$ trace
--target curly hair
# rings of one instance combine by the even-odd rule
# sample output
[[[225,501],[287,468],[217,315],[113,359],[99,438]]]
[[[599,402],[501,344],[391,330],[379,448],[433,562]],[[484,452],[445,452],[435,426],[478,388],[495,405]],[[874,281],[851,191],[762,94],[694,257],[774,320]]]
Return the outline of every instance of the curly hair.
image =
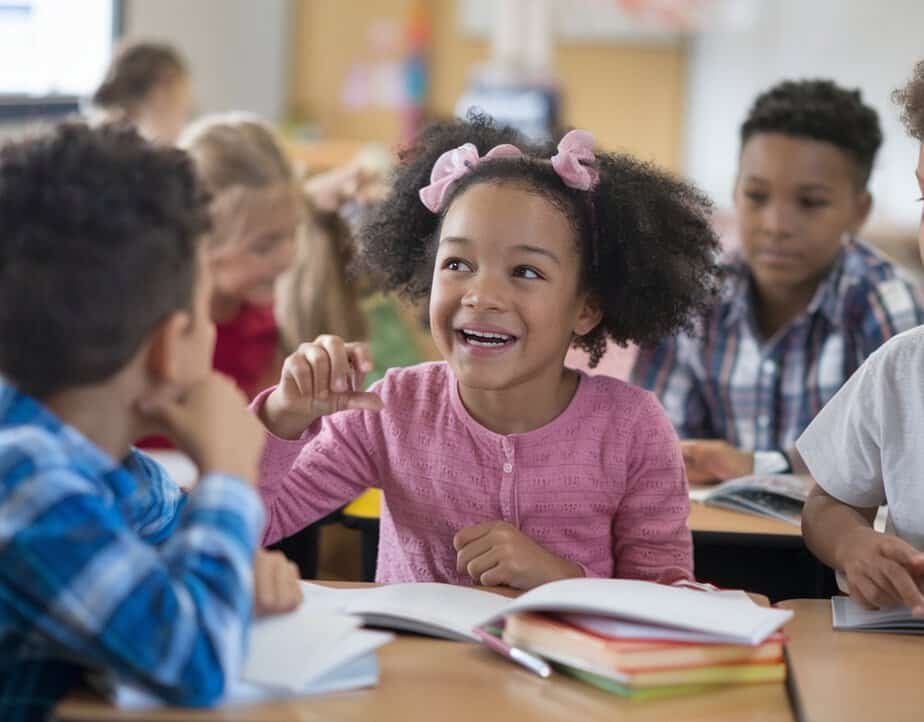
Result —
[[[567,188],[547,160],[555,151],[554,143],[534,144],[510,127],[497,126],[486,116],[470,115],[468,119],[438,123],[424,130],[415,143],[401,152],[399,164],[392,175],[390,194],[366,221],[360,232],[361,259],[369,272],[377,275],[384,290],[399,292],[417,300],[428,296],[440,225],[452,201],[476,183],[514,184],[541,195],[563,212],[574,230],[581,259],[581,284],[597,301],[604,317],[590,333],[575,338],[572,345],[589,352],[591,368],[597,364],[606,350],[607,337],[622,345],[633,342],[646,345],[678,330],[686,329],[711,306],[718,288],[717,239],[708,219],[712,203],[697,189],[645,163],[624,155],[596,153],[596,166],[601,180],[591,192]],[[470,141],[483,153],[502,142],[515,145],[524,153],[522,158],[498,158],[479,164],[453,188],[441,215],[431,213],[419,200],[418,191],[428,183],[431,170],[439,155]]]
[[[877,112],[871,107],[863,103],[860,91],[844,89],[830,80],[783,81],[757,96],[740,130],[742,148],[751,136],[762,133],[777,133],[827,142],[847,152],[856,164],[858,185],[865,186],[869,181],[876,155],[883,138]]]
[[[901,118],[909,134],[917,140],[924,142],[924,61],[920,61],[915,67],[911,78],[903,88],[896,90],[892,93],[892,100],[903,107]]]
[[[198,182],[188,154],[176,149],[158,148],[143,141],[133,129],[110,125],[92,128],[83,123],[70,122],[0,146],[0,318],[0,372],[23,391],[41,399],[67,388],[106,381],[127,363],[159,322],[177,309],[190,308],[196,276],[199,239],[209,228],[208,197]]]

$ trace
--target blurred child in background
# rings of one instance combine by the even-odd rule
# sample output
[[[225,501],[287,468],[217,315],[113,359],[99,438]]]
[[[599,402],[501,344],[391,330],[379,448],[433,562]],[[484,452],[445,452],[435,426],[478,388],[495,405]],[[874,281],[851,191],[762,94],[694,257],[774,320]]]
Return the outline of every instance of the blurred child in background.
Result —
[[[105,121],[127,122],[137,128],[143,137],[160,144],[173,145],[192,114],[193,100],[192,85],[188,66],[179,53],[169,45],[143,42],[128,42],[115,53],[104,79],[92,97],[92,104]]]

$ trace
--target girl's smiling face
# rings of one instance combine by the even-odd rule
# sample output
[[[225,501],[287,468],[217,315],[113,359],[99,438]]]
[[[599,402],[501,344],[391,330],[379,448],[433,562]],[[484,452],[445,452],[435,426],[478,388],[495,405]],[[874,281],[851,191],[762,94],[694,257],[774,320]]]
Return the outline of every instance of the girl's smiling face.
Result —
[[[502,390],[537,381],[557,384],[539,392],[556,389],[566,353],[575,334],[582,335],[593,329],[602,316],[579,285],[581,261],[573,227],[564,214],[545,197],[522,186],[485,182],[473,185],[454,199],[441,224],[429,306],[431,330],[437,348],[452,368],[461,386],[484,390]]]

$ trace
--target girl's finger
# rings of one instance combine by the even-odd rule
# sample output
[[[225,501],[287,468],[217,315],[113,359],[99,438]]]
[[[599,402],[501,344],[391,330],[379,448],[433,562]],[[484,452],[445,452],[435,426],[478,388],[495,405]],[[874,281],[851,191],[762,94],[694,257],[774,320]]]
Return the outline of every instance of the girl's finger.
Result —
[[[328,399],[330,391],[330,360],[327,350],[320,346],[312,344],[306,347],[304,353],[305,358],[312,371],[313,379],[313,386],[315,398],[326,401]]]
[[[340,337],[331,335],[319,336],[315,342],[326,350],[330,364],[330,373],[329,390],[334,393],[347,393],[349,389],[350,366],[345,343]]]

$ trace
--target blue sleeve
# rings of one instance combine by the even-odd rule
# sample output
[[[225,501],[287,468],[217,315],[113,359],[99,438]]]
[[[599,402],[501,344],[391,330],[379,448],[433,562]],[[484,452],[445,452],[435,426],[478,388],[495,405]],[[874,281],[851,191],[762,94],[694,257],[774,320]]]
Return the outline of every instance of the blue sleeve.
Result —
[[[180,513],[186,502],[186,495],[169,475],[162,465],[149,456],[137,450],[133,449],[124,462],[125,467],[131,472],[137,483],[137,490],[130,501],[132,516],[131,522],[138,534],[151,544],[160,544],[172,534],[176,528]]]
[[[64,468],[35,474],[21,481],[16,491],[24,504],[5,503],[4,516],[16,533],[0,541],[0,589],[24,636],[42,636],[89,664],[113,671],[174,704],[207,705],[219,699],[228,677],[239,673],[252,600],[252,557],[263,520],[262,507],[252,487],[233,477],[207,475],[190,494],[169,538],[157,547],[142,539],[90,481]]]

